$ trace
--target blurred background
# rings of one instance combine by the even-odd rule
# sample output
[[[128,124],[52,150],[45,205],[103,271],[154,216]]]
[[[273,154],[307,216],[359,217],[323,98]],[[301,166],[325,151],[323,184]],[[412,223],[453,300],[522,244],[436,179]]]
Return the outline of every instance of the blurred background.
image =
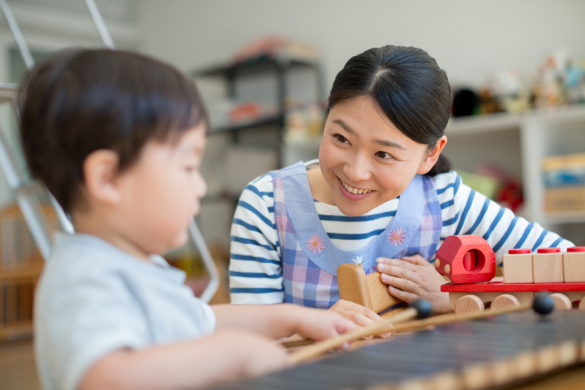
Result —
[[[229,257],[229,228],[238,197],[246,183],[269,170],[317,157],[325,100],[334,77],[350,57],[372,47],[390,44],[417,46],[427,51],[447,73],[453,88],[453,117],[446,131],[449,139],[445,152],[467,184],[524,217],[537,222],[580,245],[585,245],[585,2],[579,0],[495,0],[488,2],[457,0],[407,2],[394,0],[305,0],[285,1],[263,0],[95,0],[117,48],[135,50],[169,62],[196,80],[211,115],[212,127],[202,170],[210,188],[197,221],[223,281],[212,302],[227,302],[226,268]],[[31,328],[33,290],[43,262],[18,209],[3,166],[0,182],[0,339],[26,338]],[[35,59],[71,46],[103,47],[84,0],[6,0]],[[0,83],[18,83],[26,68],[5,18],[0,18]],[[2,369],[3,362],[30,361],[31,351],[25,348],[0,355],[0,388],[35,389],[34,367],[21,368],[18,375]],[[191,246],[167,255],[167,259],[188,272],[193,290],[201,292],[207,281],[196,246]],[[8,147],[21,165],[14,113],[9,104],[0,104],[0,124]],[[46,207],[49,223],[55,224],[55,215]],[[26,376],[30,382],[13,385]],[[32,375],[21,374],[28,368]]]

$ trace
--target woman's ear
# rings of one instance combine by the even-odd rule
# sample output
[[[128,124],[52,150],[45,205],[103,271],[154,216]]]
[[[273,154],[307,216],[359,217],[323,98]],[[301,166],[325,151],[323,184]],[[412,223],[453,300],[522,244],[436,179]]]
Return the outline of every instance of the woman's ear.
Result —
[[[444,134],[436,143],[435,145],[427,150],[426,155],[421,164],[417,173],[423,175],[430,171],[437,161],[442,151],[447,143],[447,138]]]
[[[89,154],[86,158],[83,164],[83,170],[85,186],[89,197],[100,202],[106,203],[112,205],[119,203],[120,196],[116,182],[119,159],[118,154],[110,150],[100,149]]]

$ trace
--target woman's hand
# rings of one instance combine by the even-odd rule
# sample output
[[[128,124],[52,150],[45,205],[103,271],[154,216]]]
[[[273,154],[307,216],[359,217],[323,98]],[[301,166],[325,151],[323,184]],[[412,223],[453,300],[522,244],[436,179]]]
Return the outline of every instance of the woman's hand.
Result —
[[[399,299],[409,303],[420,297],[427,299],[431,304],[434,312],[438,313],[442,313],[450,311],[448,293],[440,291],[440,286],[446,282],[444,278],[436,271],[434,266],[428,262],[420,255],[415,255],[400,259],[378,258],[378,264],[377,269],[381,274],[381,281],[389,286],[388,290],[391,295]]]

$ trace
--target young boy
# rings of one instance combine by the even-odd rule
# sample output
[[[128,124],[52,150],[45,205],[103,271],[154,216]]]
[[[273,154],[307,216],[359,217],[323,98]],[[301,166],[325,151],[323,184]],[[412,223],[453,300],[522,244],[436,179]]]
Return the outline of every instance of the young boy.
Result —
[[[185,273],[171,267],[158,255],[187,243],[187,227],[198,211],[207,187],[198,170],[206,144],[207,119],[206,112],[193,82],[168,65],[134,53],[105,50],[74,50],[58,54],[37,65],[26,78],[20,95],[21,121],[21,139],[29,169],[34,177],[43,182],[71,217],[76,231],[73,235],[57,233],[54,247],[37,289],[35,312],[35,346],[38,366],[43,388],[65,390],[102,388],[123,389],[163,389],[195,387],[284,368],[290,364],[284,349],[270,341],[295,333],[317,340],[332,337],[355,328],[355,324],[337,313],[291,305],[255,306],[209,306],[197,299],[184,284]]]

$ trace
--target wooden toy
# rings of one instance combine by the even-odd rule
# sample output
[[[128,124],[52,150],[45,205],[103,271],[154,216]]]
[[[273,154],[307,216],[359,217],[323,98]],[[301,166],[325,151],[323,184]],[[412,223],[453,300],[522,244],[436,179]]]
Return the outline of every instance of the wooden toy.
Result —
[[[475,268],[468,266],[459,267],[456,281],[447,272],[443,273],[450,277],[452,282],[443,285],[440,291],[449,292],[449,300],[451,308],[458,314],[476,311],[483,311],[486,307],[499,308],[513,307],[521,305],[533,299],[535,293],[542,291],[550,292],[557,309],[570,309],[574,307],[585,310],[585,275],[581,274],[585,269],[585,247],[569,248],[566,253],[562,253],[559,248],[541,248],[536,253],[532,253],[528,250],[520,250],[514,249],[504,256],[504,279],[496,277],[491,280],[478,283],[468,281],[477,278],[475,274]],[[485,241],[480,237],[468,240],[465,249],[469,251],[477,250],[474,245],[480,248],[486,261],[492,262],[495,268],[495,256]],[[465,264],[466,253],[462,250],[454,251],[449,249],[442,252],[442,246],[436,256],[441,252],[441,260],[450,264]],[[489,268],[485,265],[478,262],[475,267]],[[565,259],[567,259],[567,272],[563,272]],[[469,273],[470,277],[465,277],[464,273]],[[448,237],[443,245],[452,238]],[[529,279],[532,272],[532,281]]]
[[[508,254],[503,254],[504,283],[533,283],[533,267],[531,250],[526,248],[526,249],[511,249]]]
[[[446,276],[454,283],[471,283],[488,281],[492,279],[495,275],[496,266],[495,261],[495,254],[487,242],[483,238],[473,235],[461,235],[457,236],[448,236],[436,254],[435,266],[438,272]]]
[[[339,288],[340,298],[349,301],[354,302],[371,309],[377,313],[379,313],[389,308],[403,302],[389,294],[387,285],[380,280],[380,273],[374,272],[366,275],[364,270],[360,265],[354,264],[342,264],[337,271],[337,279]]]
[[[574,247],[572,248],[568,248],[566,252],[563,255],[563,262],[564,282],[585,282],[585,247]]]
[[[534,283],[563,282],[563,257],[560,248],[539,248],[536,253],[532,254],[533,272]]]

